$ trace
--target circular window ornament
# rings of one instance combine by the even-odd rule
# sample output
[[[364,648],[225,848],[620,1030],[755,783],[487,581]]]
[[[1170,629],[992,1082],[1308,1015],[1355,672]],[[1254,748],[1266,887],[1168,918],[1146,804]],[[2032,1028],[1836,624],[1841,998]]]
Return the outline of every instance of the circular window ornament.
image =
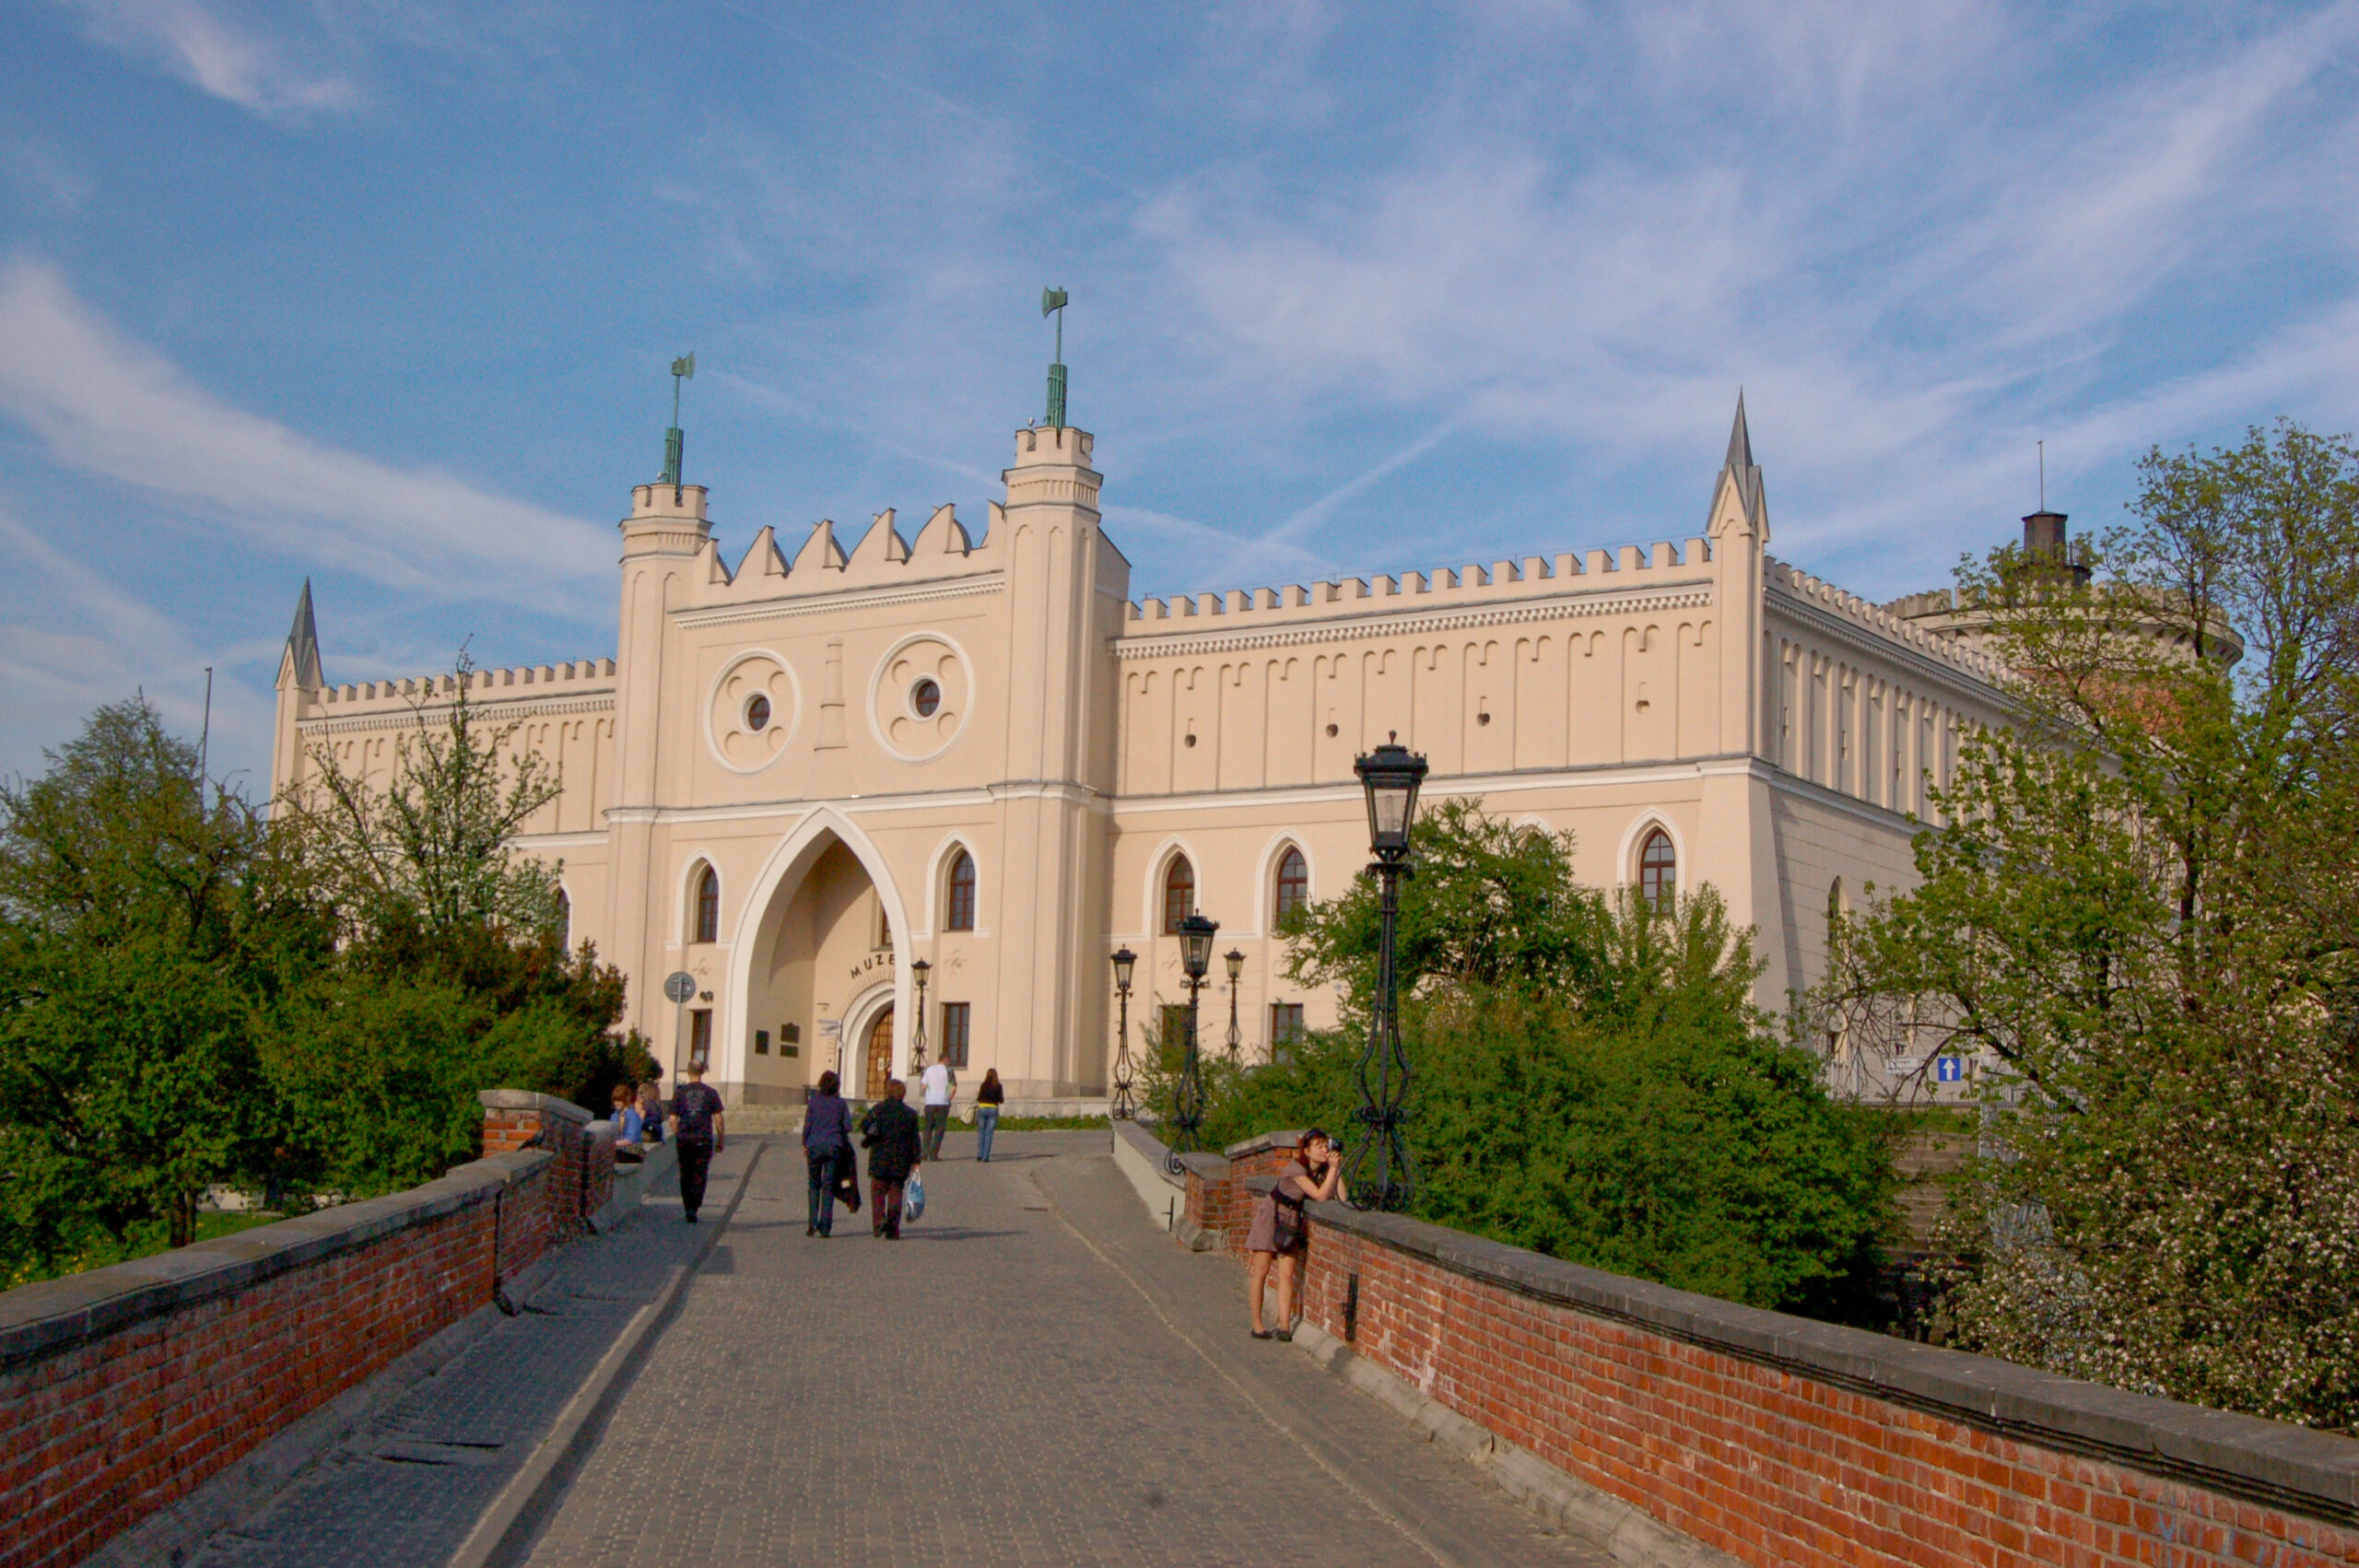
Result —
[[[777,654],[757,649],[740,654],[723,666],[710,692],[704,720],[708,743],[715,757],[733,772],[752,773],[766,767],[782,753],[796,725],[800,694],[794,673]]]
[[[976,686],[967,654],[945,634],[921,631],[905,637],[887,650],[876,667],[870,685],[868,713],[871,728],[883,748],[898,760],[911,764],[928,762],[948,750],[965,730]]]

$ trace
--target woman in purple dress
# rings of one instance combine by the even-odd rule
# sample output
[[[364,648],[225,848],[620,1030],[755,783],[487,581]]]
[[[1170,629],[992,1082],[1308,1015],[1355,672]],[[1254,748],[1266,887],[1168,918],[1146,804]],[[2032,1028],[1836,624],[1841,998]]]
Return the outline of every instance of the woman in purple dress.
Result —
[[[1284,1167],[1273,1190],[1255,1199],[1247,1244],[1249,1269],[1249,1302],[1252,1336],[1257,1339],[1292,1340],[1297,1282],[1307,1246],[1306,1202],[1332,1200],[1342,1192],[1342,1160],[1331,1136],[1315,1127],[1302,1134],[1295,1160]],[[1279,1328],[1273,1332],[1264,1327],[1264,1292],[1273,1259],[1277,1265]]]

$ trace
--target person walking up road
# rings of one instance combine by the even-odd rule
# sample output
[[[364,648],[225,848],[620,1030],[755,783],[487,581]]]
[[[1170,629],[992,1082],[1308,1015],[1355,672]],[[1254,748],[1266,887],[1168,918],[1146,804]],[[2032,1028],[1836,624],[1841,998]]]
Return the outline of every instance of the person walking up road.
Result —
[[[830,1071],[822,1073],[815,1093],[806,1104],[802,1138],[806,1159],[809,1186],[809,1213],[805,1235],[830,1236],[835,1197],[834,1185],[838,1164],[849,1151],[851,1128],[848,1108],[838,1092],[839,1082],[837,1072]]]
[[[957,1084],[956,1074],[945,1062],[937,1060],[925,1068],[921,1076],[923,1106],[924,1158],[938,1161]]]
[[[872,1105],[860,1120],[863,1147],[869,1148],[873,1235],[898,1241],[899,1237],[905,1182],[923,1163],[918,1115],[906,1105],[907,1085],[899,1079],[890,1079],[886,1085],[886,1097]]]
[[[701,1062],[692,1061],[687,1070],[690,1082],[676,1088],[670,1107],[670,1134],[675,1145],[679,1187],[686,1223],[697,1223],[711,1158],[725,1147],[722,1102],[718,1093],[703,1082],[705,1069]]]
[[[991,1159],[996,1128],[1004,1100],[1004,1091],[995,1069],[989,1069],[978,1093],[976,1106],[979,1163],[988,1163]]]

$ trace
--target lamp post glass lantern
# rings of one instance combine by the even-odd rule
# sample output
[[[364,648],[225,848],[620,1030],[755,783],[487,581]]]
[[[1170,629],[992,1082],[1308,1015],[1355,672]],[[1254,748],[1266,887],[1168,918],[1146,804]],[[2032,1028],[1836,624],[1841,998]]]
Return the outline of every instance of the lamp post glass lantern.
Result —
[[[1227,972],[1230,994],[1229,1017],[1226,1043],[1228,1060],[1233,1067],[1238,1063],[1241,1046],[1238,1010],[1238,993],[1245,959],[1241,951],[1233,949],[1223,957]]]
[[[1172,1137],[1168,1167],[1176,1175],[1183,1171],[1179,1155],[1197,1149],[1205,1103],[1199,1047],[1200,993],[1209,968],[1217,923],[1199,913],[1191,913],[1180,923],[1182,965],[1189,995],[1183,1061],[1175,1091]]]
[[[1127,1008],[1136,955],[1124,945],[1111,955],[1119,1005],[1118,1048],[1113,1075],[1113,1096],[1109,1110],[1111,1119],[1135,1120],[1136,1108],[1133,1092],[1133,1068],[1127,1042]]]
[[[1426,759],[1391,741],[1356,760],[1356,771],[1363,782],[1370,826],[1371,848],[1379,860],[1405,858],[1420,786],[1427,771]]]
[[[916,989],[914,1020],[912,1024],[910,1063],[912,1076],[921,1072],[925,1066],[926,1047],[925,1041],[926,989],[931,965],[927,960],[920,957],[911,963],[910,967]]]
[[[1359,1104],[1355,1114],[1360,1127],[1345,1166],[1351,1199],[1356,1207],[1399,1211],[1409,1207],[1414,1193],[1414,1171],[1402,1133],[1410,1073],[1399,1032],[1396,946],[1400,880],[1411,874],[1410,842],[1419,789],[1428,766],[1426,759],[1397,744],[1397,735],[1355,764],[1366,793],[1374,864],[1379,890],[1379,935],[1378,972],[1367,1044],[1354,1069]]]

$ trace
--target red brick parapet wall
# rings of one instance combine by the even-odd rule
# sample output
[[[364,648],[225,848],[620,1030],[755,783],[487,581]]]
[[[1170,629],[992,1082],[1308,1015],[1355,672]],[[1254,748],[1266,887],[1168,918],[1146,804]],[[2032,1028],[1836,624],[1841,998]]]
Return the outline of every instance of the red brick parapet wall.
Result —
[[[539,1242],[544,1246],[572,1239],[582,1232],[586,1218],[604,1204],[605,1194],[591,1195],[602,1181],[610,1191],[614,1161],[610,1129],[605,1137],[603,1173],[591,1157],[595,1151],[591,1115],[580,1106],[553,1096],[520,1090],[487,1090],[477,1095],[484,1108],[482,1144],[485,1155],[537,1148],[549,1151],[555,1166],[544,1187]]]
[[[1591,1270],[1413,1220],[1313,1204],[1304,1315],[1322,1329],[1461,1416],[1698,1541],[1747,1563],[1876,1565],[1880,1568],[2030,1568],[2035,1565],[2320,1568],[2359,1565],[2359,1442],[2325,1433],[2134,1395],[1985,1358],[1752,1308]],[[1208,1156],[1190,1164],[1189,1212],[1218,1222],[1233,1249],[1241,1246],[1252,1197],[1272,1180],[1274,1136],[1238,1147],[1234,1164]]]
[[[414,1189],[243,1231],[235,1235],[0,1293],[0,1568],[64,1568],[190,1492],[291,1424],[493,1301],[497,1291],[580,1229],[585,1193],[603,1189],[584,1174],[595,1150],[578,1107],[509,1092],[487,1094],[487,1157]],[[513,1148],[545,1128],[544,1147]]]

